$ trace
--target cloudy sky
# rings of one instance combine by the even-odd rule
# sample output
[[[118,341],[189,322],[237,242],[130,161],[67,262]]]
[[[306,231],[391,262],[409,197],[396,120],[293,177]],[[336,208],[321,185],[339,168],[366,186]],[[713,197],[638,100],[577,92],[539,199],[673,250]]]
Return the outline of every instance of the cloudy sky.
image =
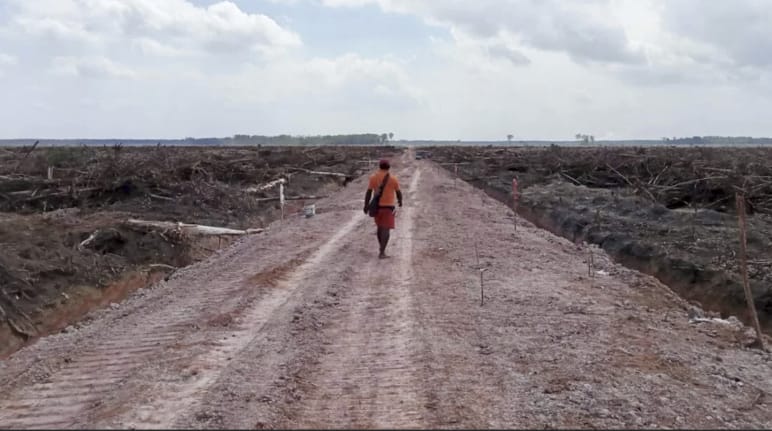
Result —
[[[221,136],[237,134],[321,134],[389,131],[404,139],[502,139],[510,132],[520,139],[567,139],[580,132],[611,139],[704,135],[772,136],[772,0],[105,0],[0,0],[0,138],[35,137],[82,137],[163,138]]]

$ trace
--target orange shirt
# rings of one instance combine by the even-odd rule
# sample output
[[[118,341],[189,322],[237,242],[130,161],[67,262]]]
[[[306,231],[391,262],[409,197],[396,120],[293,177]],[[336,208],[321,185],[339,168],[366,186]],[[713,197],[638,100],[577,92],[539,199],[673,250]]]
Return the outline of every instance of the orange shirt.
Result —
[[[398,181],[393,173],[390,173],[389,179],[384,188],[383,193],[379,202],[379,206],[396,206],[397,201],[396,196],[396,192],[400,190]],[[390,172],[380,169],[370,177],[368,188],[375,194],[383,182],[384,176]]]

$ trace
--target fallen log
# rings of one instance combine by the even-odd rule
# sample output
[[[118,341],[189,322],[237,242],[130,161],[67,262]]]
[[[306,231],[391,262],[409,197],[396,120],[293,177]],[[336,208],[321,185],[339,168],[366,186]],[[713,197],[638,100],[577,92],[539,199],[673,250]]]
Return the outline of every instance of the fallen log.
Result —
[[[240,163],[252,162],[253,164],[257,161],[257,157],[248,157],[246,158],[236,159],[228,161],[226,165],[232,165]]]
[[[281,183],[286,183],[286,179],[282,178],[277,179],[264,184],[252,187],[246,188],[244,192],[250,193],[254,193],[266,190],[272,188]]]
[[[622,178],[629,186],[634,187],[633,183],[625,176],[622,174],[616,169],[610,165],[611,164],[606,163],[606,166],[616,174]]]
[[[178,222],[150,221],[135,219],[128,219],[126,223],[133,226],[137,226],[155,228],[167,230],[176,230],[195,235],[246,235],[264,232],[264,229],[252,229],[242,230],[194,224],[190,224]]]
[[[36,182],[40,178],[25,176],[26,175],[16,174],[14,175],[0,175],[0,180],[8,181],[27,180],[35,180]]]
[[[315,200],[327,198],[330,196],[326,195],[320,196],[309,195],[307,196],[295,196],[285,197],[284,200]],[[278,201],[282,198],[278,197],[271,197],[267,198],[262,198],[256,199],[256,202],[265,202]]]
[[[560,174],[574,183],[579,186],[583,185],[581,182],[574,178],[564,172],[560,172]]]
[[[168,201],[175,201],[175,199],[171,197],[168,197],[155,194],[151,193],[147,193],[149,197],[161,200]]]
[[[322,147],[317,146],[315,147],[311,147],[303,151],[302,153],[305,154],[316,151],[321,149]]]
[[[49,197],[56,197],[65,196],[71,194],[78,194],[84,192],[90,192],[102,190],[100,187],[89,187],[73,189],[60,187],[55,189],[55,191],[48,193],[38,195],[42,188],[30,190],[25,190],[6,193],[10,196],[25,197],[28,199],[26,200],[39,199]]]
[[[302,168],[295,167],[291,167],[286,170],[303,172],[308,174],[324,176],[333,176],[343,178],[345,178],[349,176],[343,173],[333,172],[315,171]]]
[[[712,177],[708,177],[695,179],[682,182],[676,184],[659,186],[657,187],[657,191],[660,192],[676,189],[683,186],[701,182],[705,181],[718,180],[725,180],[729,178],[726,176],[714,176]]]
[[[149,264],[148,267],[151,268],[160,268],[174,271],[175,270],[179,269],[177,267],[165,264],[161,264],[157,263],[155,264]]]
[[[82,250],[88,245],[95,240],[97,235],[99,231],[95,231],[87,238],[78,245],[78,250]]]
[[[122,241],[123,239],[121,233],[115,229],[110,228],[106,229],[98,229],[91,234],[85,240],[78,244],[77,248],[80,252],[87,248],[102,248],[106,244],[112,241]]]

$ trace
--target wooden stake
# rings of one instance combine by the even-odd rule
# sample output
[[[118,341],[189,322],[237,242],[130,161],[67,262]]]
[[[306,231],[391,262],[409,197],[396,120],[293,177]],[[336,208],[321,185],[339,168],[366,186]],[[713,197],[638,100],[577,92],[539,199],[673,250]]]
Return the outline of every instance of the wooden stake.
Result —
[[[594,264],[594,256],[592,250],[592,248],[588,246],[589,257],[588,258],[588,276],[591,278],[595,277],[594,276],[593,270]]]
[[[483,276],[484,270],[482,269],[480,269],[480,289],[481,301],[480,305],[483,306],[484,304],[484,283]]]
[[[739,231],[740,239],[739,262],[741,273],[748,309],[756,332],[757,342],[761,349],[765,349],[761,330],[751,290],[749,284],[747,270],[747,260],[746,256],[747,248],[745,196],[737,191],[736,196],[736,205],[738,216]]]
[[[691,224],[691,231],[692,241],[696,240],[696,227],[697,210],[698,212],[697,206],[695,202],[697,194],[697,182],[694,185],[694,190],[690,204],[693,210]]]
[[[517,231],[517,202],[513,203],[513,218],[514,230]]]
[[[483,306],[484,304],[484,281],[483,274],[486,270],[481,267],[480,262],[479,251],[477,242],[476,240],[474,244],[477,266],[480,276],[480,305]]]
[[[514,230],[517,231],[517,211],[519,199],[519,194],[518,183],[517,178],[513,178],[512,183],[512,198],[513,218]]]

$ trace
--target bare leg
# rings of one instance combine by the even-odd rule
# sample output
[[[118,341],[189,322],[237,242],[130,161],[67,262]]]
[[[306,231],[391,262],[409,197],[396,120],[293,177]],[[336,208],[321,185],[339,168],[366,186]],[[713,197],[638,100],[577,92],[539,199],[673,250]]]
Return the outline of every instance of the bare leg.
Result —
[[[384,250],[383,249],[383,240],[382,229],[378,227],[376,233],[379,245],[379,250]],[[382,255],[382,251],[381,252]]]
[[[385,250],[388,244],[390,237],[390,230],[387,228],[378,228],[378,236],[380,248],[380,252],[379,257],[384,258],[386,257]]]

